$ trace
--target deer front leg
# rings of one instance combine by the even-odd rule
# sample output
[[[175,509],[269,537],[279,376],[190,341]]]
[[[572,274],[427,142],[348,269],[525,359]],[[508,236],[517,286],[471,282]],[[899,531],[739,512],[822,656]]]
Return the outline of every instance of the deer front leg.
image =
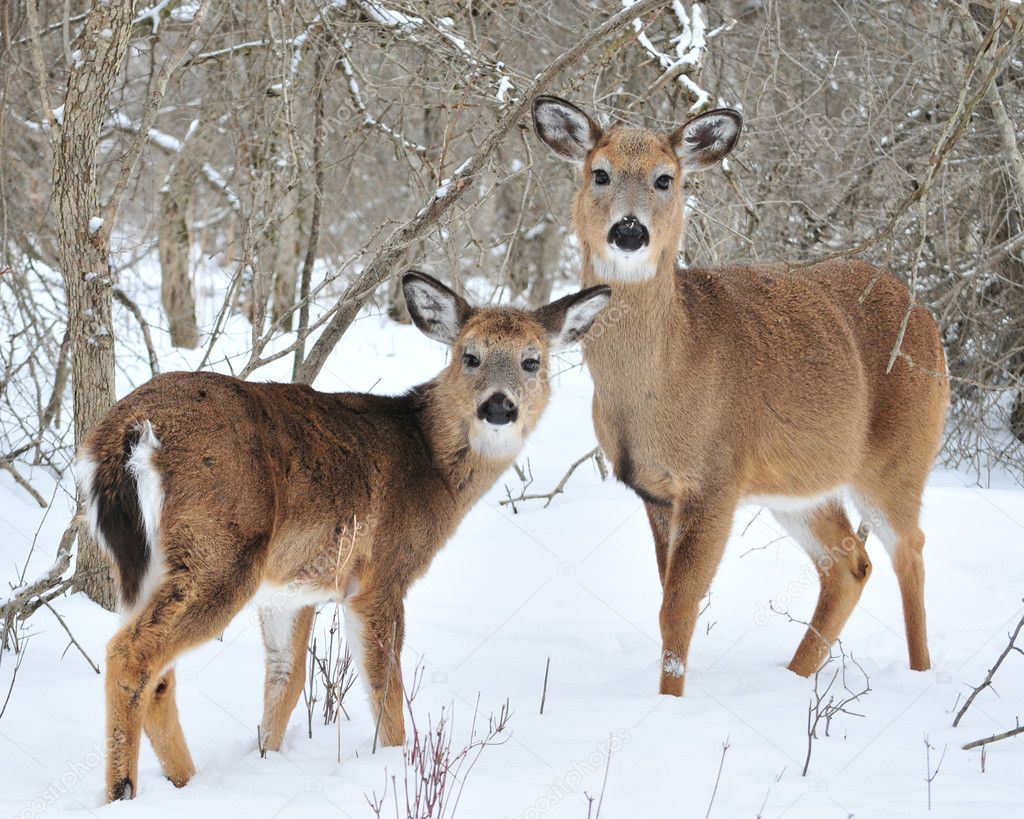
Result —
[[[369,688],[378,744],[385,746],[403,745],[405,740],[403,707],[404,697],[400,659],[404,635],[404,588],[388,585],[378,587],[371,578],[361,578],[359,592],[346,603],[345,613],[347,633],[352,653]]]
[[[730,528],[735,503],[696,495],[674,499],[671,520],[670,543],[663,585],[663,601],[660,613],[660,622],[663,646],[660,693],[675,696],[683,695],[689,648],[699,614],[699,603],[707,593],[723,554]]]

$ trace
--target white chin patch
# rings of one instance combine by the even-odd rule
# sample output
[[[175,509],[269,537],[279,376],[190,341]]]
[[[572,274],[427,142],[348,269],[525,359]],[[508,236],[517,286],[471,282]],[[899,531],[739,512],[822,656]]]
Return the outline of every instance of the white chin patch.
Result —
[[[605,256],[598,253],[594,254],[593,261],[595,272],[600,279],[611,282],[638,282],[647,280],[655,276],[657,268],[650,258],[649,247],[642,248],[635,251],[624,251],[609,244],[604,250]]]
[[[500,425],[494,425],[484,421],[475,421],[470,436],[470,445],[475,452],[489,459],[500,461],[510,461],[518,454],[524,443],[521,431],[517,423],[511,423]]]

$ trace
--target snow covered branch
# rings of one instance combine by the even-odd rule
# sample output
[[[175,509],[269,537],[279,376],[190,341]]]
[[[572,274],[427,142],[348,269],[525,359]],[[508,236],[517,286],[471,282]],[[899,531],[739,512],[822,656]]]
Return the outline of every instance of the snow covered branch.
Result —
[[[697,113],[708,106],[712,96],[696,81],[708,49],[708,42],[721,33],[730,29],[736,22],[732,20],[708,32],[704,9],[701,3],[692,3],[689,13],[680,0],[673,0],[672,7],[681,32],[670,40],[675,43],[674,54],[661,51],[648,36],[641,18],[637,16],[632,22],[639,43],[664,70],[652,86],[651,91],[656,91],[671,81],[677,81],[684,86],[693,101],[690,107],[691,113]],[[624,7],[628,9],[635,5],[635,0],[623,0]]]

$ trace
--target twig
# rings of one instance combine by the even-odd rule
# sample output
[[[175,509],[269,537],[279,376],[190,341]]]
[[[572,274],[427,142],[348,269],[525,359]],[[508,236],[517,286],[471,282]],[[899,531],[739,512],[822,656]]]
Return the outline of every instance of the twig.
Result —
[[[933,748],[930,743],[926,733],[924,736],[924,742],[926,750],[926,770],[927,798],[928,810],[932,810],[932,803],[931,784],[938,774],[945,756],[948,745],[943,748],[942,754],[934,771],[931,770],[930,759],[930,752]]]
[[[0,456],[0,467],[12,475],[16,483],[28,492],[41,508],[46,508],[48,504],[45,500],[18,471],[12,463],[4,458]]]
[[[1019,735],[1024,734],[1024,726],[1020,725],[1010,730],[981,739],[970,742],[961,747],[965,750],[969,750],[978,747],[983,747],[990,743],[1013,737]]]
[[[540,705],[540,715],[543,715],[544,711],[550,666],[550,657],[548,657],[546,663],[542,694]]]
[[[726,741],[722,743],[722,752],[719,766],[713,790],[705,817],[705,819],[709,819],[720,782],[726,753],[730,746],[728,736]]]
[[[594,819],[599,819],[607,782],[610,765],[610,760],[612,752],[612,736],[609,734],[609,740],[608,751],[606,757],[606,764],[600,793],[598,797],[598,803]]]
[[[499,505],[512,505],[515,512],[515,504],[522,501],[535,500],[545,500],[544,508],[548,507],[556,495],[563,493],[566,483],[578,467],[592,458],[596,459],[600,457],[600,447],[595,447],[572,463],[557,485],[549,493],[527,494],[525,491],[532,482],[532,474],[529,482],[525,484],[519,496],[514,498],[508,493],[509,497],[499,501]]]
[[[956,728],[975,699],[982,691],[991,686],[994,675],[1008,655],[1013,651],[1024,653],[1020,648],[1015,645],[1018,636],[1024,626],[1024,615],[1022,615],[1010,637],[1007,645],[997,659],[995,663],[989,670],[985,678],[981,684],[974,688],[956,715],[952,726]]]
[[[152,376],[159,374],[158,359],[152,339],[149,325],[137,304],[120,288],[113,288],[113,294],[116,300],[124,306],[134,317],[139,324],[142,331],[147,351]]]
[[[2,719],[11,698],[19,669],[24,658],[28,640],[26,638],[22,645],[21,649],[18,653],[9,686],[3,703],[0,707],[0,719]]]
[[[828,648],[828,658],[815,673],[812,693],[808,707],[807,722],[807,749],[801,776],[806,776],[809,769],[814,740],[818,739],[817,728],[824,721],[825,736],[829,736],[831,721],[841,713],[851,716],[864,716],[847,709],[850,704],[858,701],[871,690],[869,677],[862,667],[851,654],[847,654],[840,639],[830,644],[814,626],[791,615],[788,611],[776,609],[771,601],[769,606],[772,611],[787,617],[789,622],[804,625]],[[863,679],[863,687],[856,690],[851,689],[847,681],[848,659]],[[820,686],[823,671],[838,660],[839,664],[823,691]],[[846,693],[832,693],[838,680]],[[838,658],[833,652],[833,645],[839,648]]]
[[[71,642],[69,645],[74,645],[95,672],[96,674],[100,674],[100,667],[90,657],[74,636],[63,617],[58,613],[48,601],[44,601],[43,605],[52,612],[69,637]]]

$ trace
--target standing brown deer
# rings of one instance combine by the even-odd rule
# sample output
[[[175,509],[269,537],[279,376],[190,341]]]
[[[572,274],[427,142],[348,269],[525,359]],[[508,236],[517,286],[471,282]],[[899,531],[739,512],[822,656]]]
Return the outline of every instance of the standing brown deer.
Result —
[[[543,95],[534,102],[534,124],[539,137],[561,157],[582,166],[582,184],[574,199],[573,220],[582,248],[584,285],[615,283],[613,306],[623,318],[583,344],[595,387],[593,412],[598,440],[613,461],[617,477],[643,498],[652,528],[663,595],[660,617],[663,646],[661,693],[682,695],[687,658],[701,599],[707,592],[722,556],[738,502],[746,500],[766,506],[816,563],[822,586],[812,621],[789,666],[801,676],[817,671],[857,602],[871,569],[862,538],[852,530],[841,500],[846,490],[890,553],[901,591],[911,669],[929,669],[923,589],[923,534],[918,526],[923,484],[939,447],[949,396],[944,354],[936,323],[923,306],[912,309],[895,367],[886,369],[910,300],[907,287],[892,274],[859,262],[833,261],[794,270],[785,264],[678,270],[676,260],[684,223],[683,174],[716,165],[735,146],[743,123],[738,111],[714,109],[670,133],[617,125],[606,130],[566,100]]]
[[[304,683],[306,652],[316,602],[343,601],[350,646],[368,685],[383,745],[404,743],[400,655],[404,630],[404,595],[475,503],[507,469],[548,402],[549,350],[582,337],[611,296],[608,286],[598,286],[561,299],[532,312],[510,308],[475,309],[434,278],[411,271],[402,283],[414,323],[428,336],[453,346],[452,362],[433,380],[395,398],[353,393],[327,394],[294,384],[250,383],[214,373],[174,373],[158,376],[116,404],[89,435],[75,469],[93,534],[113,555],[127,623],[108,644],[106,680],[108,749],[106,788],[110,800],[133,797],[137,791],[140,733],[145,728],[169,780],[182,787],[195,771],[176,713],[174,664],[178,654],[219,634],[246,603],[256,598],[266,650],[265,708],[260,731],[261,749],[277,750]]]

